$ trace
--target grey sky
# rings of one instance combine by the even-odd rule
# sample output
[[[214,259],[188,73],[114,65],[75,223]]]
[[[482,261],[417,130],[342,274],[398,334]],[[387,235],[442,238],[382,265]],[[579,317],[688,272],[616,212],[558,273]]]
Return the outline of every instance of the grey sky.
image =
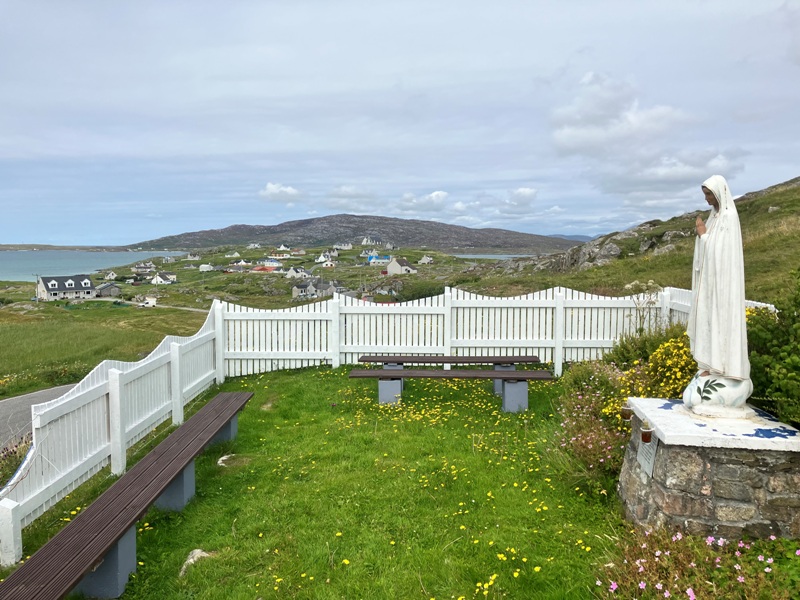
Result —
[[[62,2],[0,1],[0,243],[127,244],[172,234],[239,224],[267,224],[344,212],[442,221],[472,227],[498,227],[540,234],[598,234],[705,206],[698,185],[713,173],[725,174],[735,195],[800,176],[800,0],[613,1],[321,1]]]

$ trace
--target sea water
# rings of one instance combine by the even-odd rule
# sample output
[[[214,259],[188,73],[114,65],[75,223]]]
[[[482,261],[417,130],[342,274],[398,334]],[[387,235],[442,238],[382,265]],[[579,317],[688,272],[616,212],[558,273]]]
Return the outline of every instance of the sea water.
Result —
[[[185,252],[151,251],[96,251],[74,250],[9,250],[0,252],[0,281],[37,282],[37,276],[57,276],[91,274],[99,270],[127,265],[157,257],[168,256],[181,256]]]

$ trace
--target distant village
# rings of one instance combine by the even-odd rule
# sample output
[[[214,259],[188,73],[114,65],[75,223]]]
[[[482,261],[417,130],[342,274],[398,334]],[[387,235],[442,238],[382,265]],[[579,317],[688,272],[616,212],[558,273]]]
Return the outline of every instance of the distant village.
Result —
[[[318,269],[333,272],[339,264],[340,252],[350,252],[350,261],[355,255],[358,260],[347,265],[377,269],[385,276],[418,274],[418,268],[405,258],[390,254],[396,250],[393,244],[382,242],[368,236],[363,238],[359,255],[352,254],[353,243],[339,243],[313,256],[313,266],[306,267],[289,265],[289,261],[304,261],[307,265],[311,258],[304,249],[281,244],[266,255],[255,260],[243,258],[238,250],[230,250],[224,254],[226,264],[213,264],[198,253],[189,253],[181,258],[166,256],[160,259],[160,267],[151,261],[141,262],[125,269],[109,270],[101,274],[103,282],[96,285],[91,276],[84,274],[65,276],[38,276],[36,297],[38,301],[83,300],[95,298],[117,298],[123,295],[123,286],[165,286],[179,283],[178,269],[202,272],[251,273],[283,277],[296,280],[291,289],[291,299],[298,301],[327,297],[335,293],[355,297],[369,297],[365,289],[349,289],[333,279],[314,274]],[[140,307],[156,306],[157,295],[148,295],[144,291],[134,296]],[[243,251],[250,255],[262,248],[260,243],[250,243]],[[415,265],[433,264],[433,259],[425,254]],[[370,291],[393,295],[393,289],[379,289]]]

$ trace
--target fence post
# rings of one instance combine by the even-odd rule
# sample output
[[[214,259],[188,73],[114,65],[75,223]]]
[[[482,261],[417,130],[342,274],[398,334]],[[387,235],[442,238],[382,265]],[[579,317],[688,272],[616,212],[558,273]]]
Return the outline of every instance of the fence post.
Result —
[[[120,379],[121,371],[114,369],[109,369],[108,376],[109,420],[110,431],[109,431],[111,454],[111,472],[116,475],[124,474],[126,467],[126,452],[125,425],[122,412],[122,402],[121,383]]]
[[[660,293],[661,322],[662,321],[661,325],[665,327],[666,326],[671,323],[671,308],[670,304],[671,300],[670,293],[667,289],[663,289]]]
[[[215,342],[215,351],[216,383],[221,385],[225,380],[225,350],[227,346],[227,342],[224,321],[224,311],[222,303],[216,299],[212,308],[214,312]]]
[[[563,369],[563,358],[565,311],[565,299],[564,294],[559,292],[555,296],[556,303],[555,308],[553,332],[554,340],[553,358],[554,366],[554,372],[556,376],[561,376]]]
[[[443,295],[444,305],[443,341],[444,347],[444,355],[448,356],[452,356],[452,334],[454,318],[453,312],[452,291],[450,287],[445,287]],[[447,364],[443,367],[448,370],[451,366]]]
[[[0,499],[0,565],[4,567],[11,566],[20,560],[22,556],[21,521],[20,514],[20,504],[9,498]]]
[[[335,369],[341,365],[341,350],[342,344],[340,322],[340,301],[338,294],[334,294],[333,299],[329,301],[330,315],[330,330],[329,341],[331,356],[331,367]]]
[[[184,420],[183,383],[181,380],[181,369],[180,365],[181,355],[181,345],[174,342],[170,344],[170,377],[172,408],[172,418],[173,424],[178,425],[182,424]]]

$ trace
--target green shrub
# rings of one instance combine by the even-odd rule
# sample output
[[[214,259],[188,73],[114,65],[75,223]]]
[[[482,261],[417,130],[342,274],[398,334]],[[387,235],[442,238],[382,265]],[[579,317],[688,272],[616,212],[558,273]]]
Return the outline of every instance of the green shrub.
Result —
[[[616,341],[612,349],[604,355],[602,360],[607,363],[613,363],[623,369],[633,366],[636,361],[647,362],[655,351],[667,341],[678,338],[685,333],[685,325],[676,323],[664,327],[640,333],[634,333],[622,336]]]
[[[583,362],[571,366],[562,379],[564,392],[557,404],[563,432],[561,445],[584,464],[590,476],[600,480],[617,477],[622,464],[624,445],[629,433],[629,426],[618,417],[618,410],[612,414],[607,406],[617,404],[620,397],[620,372],[615,366],[598,362]]]
[[[78,382],[90,372],[93,367],[91,367],[85,363],[77,361],[71,362],[62,362],[43,366],[39,372],[40,378],[49,384],[55,386]]]
[[[775,303],[777,312],[773,313],[767,310],[748,310],[748,344],[750,353],[751,375],[754,386],[753,396],[772,398],[778,418],[785,421],[800,422],[800,272],[793,270],[794,284],[790,292],[783,298]]]

